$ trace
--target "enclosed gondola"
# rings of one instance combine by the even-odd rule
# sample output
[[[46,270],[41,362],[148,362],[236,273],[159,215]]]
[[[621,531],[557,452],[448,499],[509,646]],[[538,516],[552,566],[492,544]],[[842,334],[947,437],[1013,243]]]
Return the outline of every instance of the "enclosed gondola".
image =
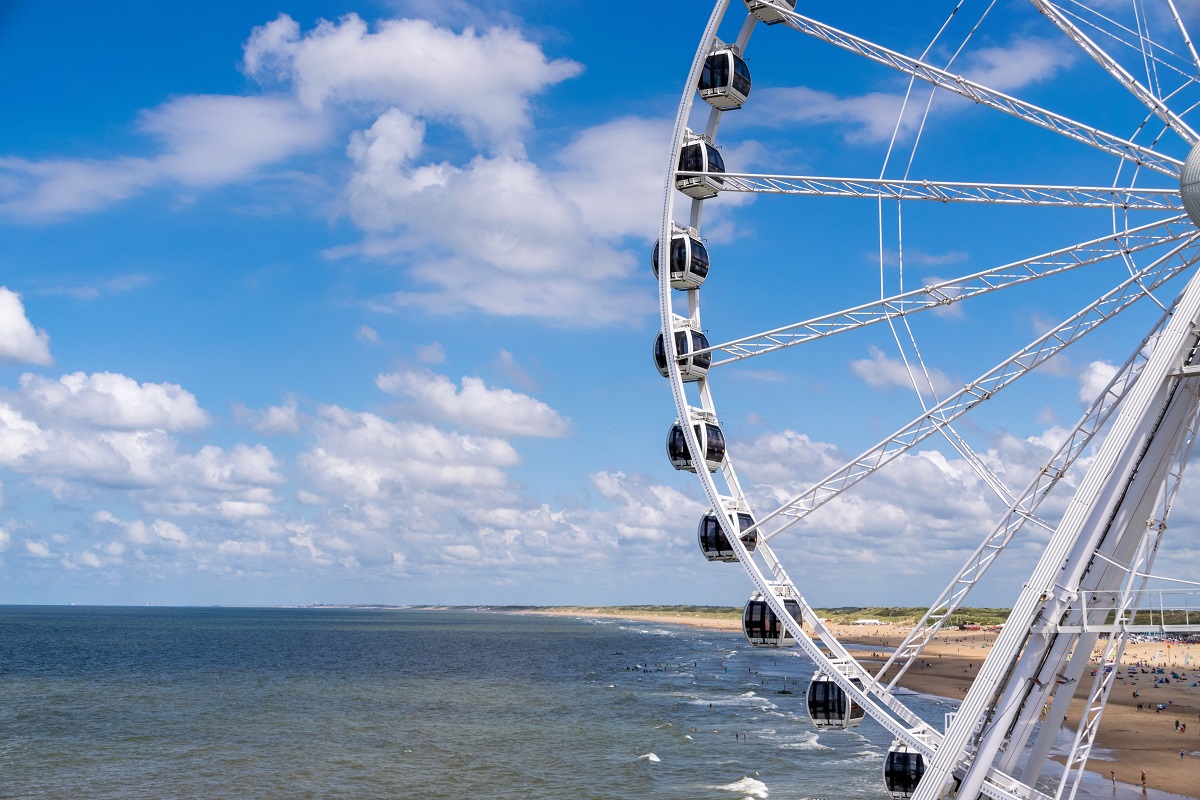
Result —
[[[673,225],[670,248],[670,269],[669,280],[672,288],[681,290],[696,289],[702,285],[709,271],[710,262],[708,251],[693,228],[679,228]],[[656,241],[652,253],[652,266],[656,280],[659,275],[659,258],[660,244]]]
[[[853,701],[851,697],[825,672],[817,672],[810,682],[807,697],[807,706],[810,718],[815,727],[844,729],[856,726],[865,718],[865,710]],[[859,678],[852,678],[851,683],[861,689],[862,684]]]
[[[697,199],[704,199],[716,196],[725,183],[721,176],[725,171],[724,162],[718,150],[705,137],[695,135],[688,132],[680,149],[678,171],[682,173],[704,173],[695,175],[676,175],[675,187],[688,196]]]
[[[744,0],[749,12],[760,21],[769,25],[776,24],[784,20],[784,15],[778,8],[784,8],[794,11],[796,6],[796,0]]]
[[[675,349],[682,380],[686,382],[698,381],[706,375],[711,364],[711,352],[698,352],[709,348],[709,340],[687,320],[679,320],[673,334]],[[663,377],[668,377],[668,358],[663,335],[660,331],[655,340],[653,350],[653,356],[656,368]]]
[[[706,57],[698,84],[699,96],[715,108],[722,110],[733,110],[741,107],[748,98],[751,88],[751,78],[749,69],[736,48],[725,46],[715,50]]]
[[[721,468],[725,458],[725,441],[721,429],[715,420],[693,418],[692,423],[694,432],[705,459],[705,466],[711,473]],[[686,438],[681,424],[677,421],[669,432],[667,439],[667,450],[672,465],[678,470],[697,471],[688,448]]]
[[[757,647],[784,647],[794,645],[796,641],[761,594],[755,593],[745,605],[742,620],[743,632],[750,644]],[[782,601],[784,607],[793,618],[799,622],[801,618],[801,609],[796,599],[786,598]]]
[[[912,797],[925,771],[925,764],[923,755],[900,740],[896,740],[888,752],[885,762],[883,775],[886,787],[891,797],[900,800],[905,800]]]
[[[709,512],[701,518],[698,528],[698,539],[700,548],[705,557],[710,561],[735,562],[739,560],[736,552],[727,537],[716,514]],[[726,507],[726,515],[740,533],[754,526],[754,520],[747,510]],[[748,552],[754,552],[759,537],[756,529],[739,537]]]

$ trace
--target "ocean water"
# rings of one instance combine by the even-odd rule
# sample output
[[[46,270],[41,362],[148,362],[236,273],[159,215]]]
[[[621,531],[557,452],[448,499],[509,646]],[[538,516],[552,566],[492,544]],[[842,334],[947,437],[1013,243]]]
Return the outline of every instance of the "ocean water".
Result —
[[[801,656],[749,648],[739,634],[624,622],[450,611],[306,609],[215,609],[0,607],[0,798],[410,798],[424,800],[742,800],[887,798],[880,776],[890,736],[870,720],[851,732],[817,732],[807,720],[802,697],[813,667]],[[911,695],[909,706],[939,725],[952,702]],[[1093,796],[1113,797],[1111,786]]]

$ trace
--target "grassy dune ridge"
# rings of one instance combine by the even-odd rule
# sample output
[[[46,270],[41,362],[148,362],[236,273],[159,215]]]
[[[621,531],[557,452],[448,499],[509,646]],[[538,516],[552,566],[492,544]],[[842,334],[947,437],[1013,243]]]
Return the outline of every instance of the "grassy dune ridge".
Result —
[[[739,620],[743,611],[740,607],[685,605],[624,605],[620,606],[488,606],[494,611],[542,611],[566,614],[573,613],[599,614],[615,616],[672,616],[708,619]],[[839,624],[849,624],[859,619],[876,619],[883,622],[913,625],[920,619],[927,609],[914,607],[839,607],[816,610],[823,618]],[[951,625],[970,623],[991,625],[1005,622],[1010,609],[996,608],[960,608],[948,620]]]

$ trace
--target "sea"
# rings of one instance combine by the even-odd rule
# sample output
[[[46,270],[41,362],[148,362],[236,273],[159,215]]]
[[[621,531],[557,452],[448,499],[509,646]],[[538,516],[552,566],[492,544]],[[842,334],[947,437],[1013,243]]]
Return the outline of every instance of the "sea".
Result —
[[[176,798],[494,800],[774,800],[888,798],[880,776],[891,736],[870,720],[850,731],[817,731],[809,722],[802,703],[812,665],[794,652],[751,648],[739,634],[672,625],[475,611],[393,609],[16,607],[0,607],[0,798]],[[904,701],[938,727],[954,702],[913,693]],[[1097,778],[1079,795],[1107,799],[1120,795]]]

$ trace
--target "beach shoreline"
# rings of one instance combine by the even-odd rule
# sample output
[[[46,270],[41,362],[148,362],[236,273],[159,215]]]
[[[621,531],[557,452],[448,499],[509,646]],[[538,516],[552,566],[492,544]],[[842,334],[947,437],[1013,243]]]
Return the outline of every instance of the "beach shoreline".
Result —
[[[1087,770],[1108,780],[1113,771],[1119,784],[1139,790],[1141,771],[1146,771],[1148,788],[1180,797],[1200,798],[1200,686],[1195,686],[1200,663],[1200,644],[1168,646],[1158,641],[1127,644],[1120,668],[1136,663],[1162,665],[1169,680],[1172,671],[1189,674],[1188,679],[1156,684],[1147,666],[1121,676],[1113,687],[1094,745],[1103,754],[1089,759]],[[920,664],[913,665],[899,683],[908,690],[961,701],[997,636],[995,632],[944,630],[925,648]],[[726,632],[741,631],[740,619],[681,613],[619,613],[612,610],[569,608],[517,609],[507,613],[610,619],[657,624],[674,624]],[[865,664],[881,664],[908,631],[895,624],[861,626],[832,623],[830,627],[841,642],[861,648],[879,648],[859,657]],[[1078,687],[1066,719],[1072,736],[1092,680],[1087,674]],[[1173,725],[1177,721],[1187,727],[1182,733]],[[1167,707],[1164,711],[1155,710],[1158,703]]]

